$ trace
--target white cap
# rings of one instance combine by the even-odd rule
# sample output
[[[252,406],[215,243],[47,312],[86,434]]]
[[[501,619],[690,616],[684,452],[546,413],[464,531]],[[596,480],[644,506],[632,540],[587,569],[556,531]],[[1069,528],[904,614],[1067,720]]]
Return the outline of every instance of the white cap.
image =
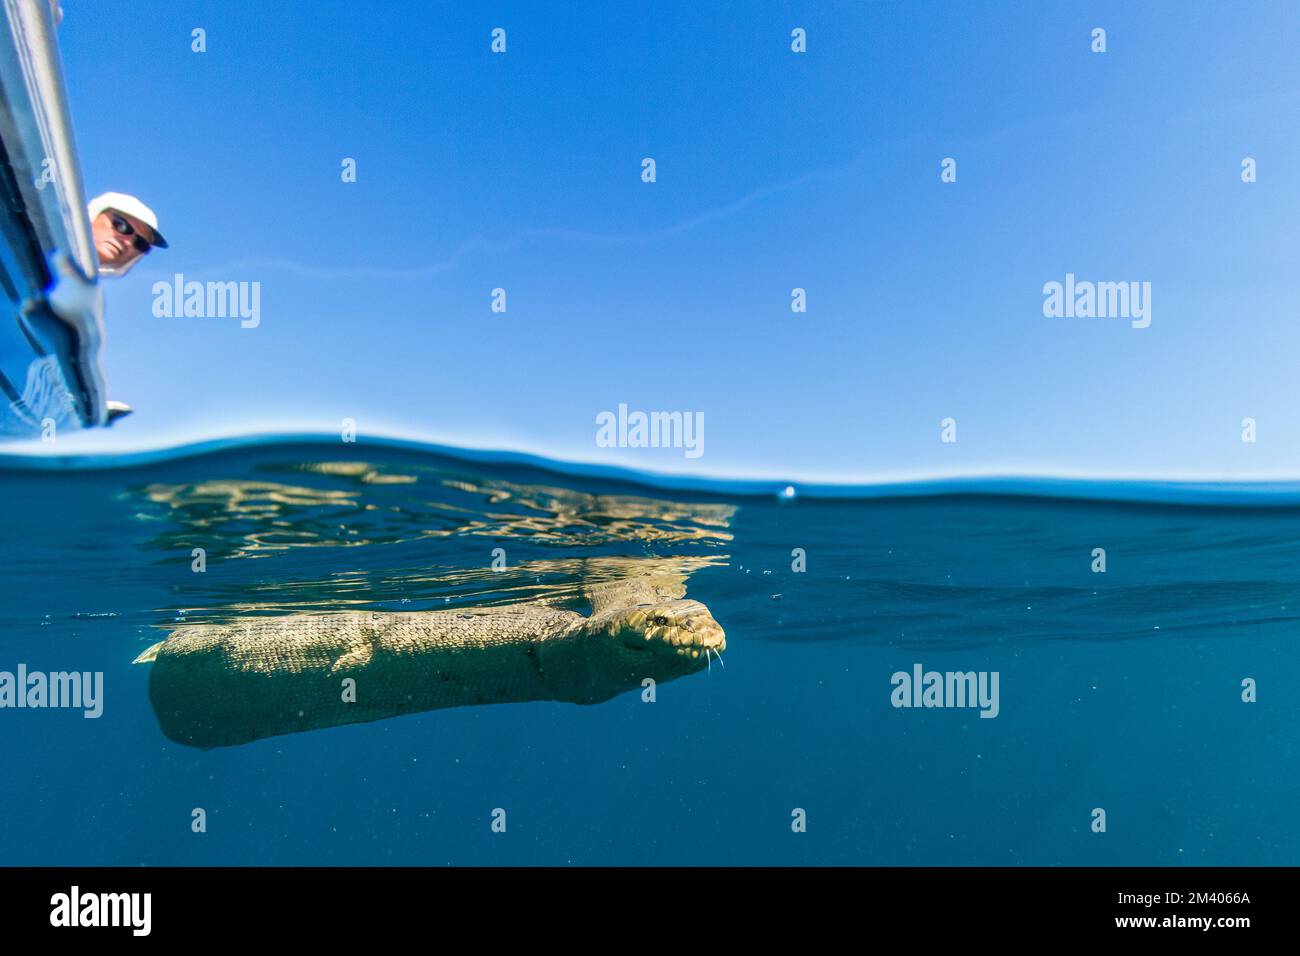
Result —
[[[88,213],[92,222],[101,213],[107,210],[113,210],[130,216],[148,225],[154,234],[152,245],[159,248],[168,248],[168,244],[159,231],[157,217],[151,209],[134,196],[115,192],[107,192],[93,198],[88,205]]]

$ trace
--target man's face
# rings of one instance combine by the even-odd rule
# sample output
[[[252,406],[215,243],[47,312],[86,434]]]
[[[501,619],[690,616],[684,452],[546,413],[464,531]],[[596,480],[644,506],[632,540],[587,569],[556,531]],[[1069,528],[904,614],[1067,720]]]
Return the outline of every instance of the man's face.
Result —
[[[100,213],[92,223],[93,238],[101,265],[112,268],[123,268],[146,253],[154,238],[154,234],[149,226],[134,217],[110,209]]]

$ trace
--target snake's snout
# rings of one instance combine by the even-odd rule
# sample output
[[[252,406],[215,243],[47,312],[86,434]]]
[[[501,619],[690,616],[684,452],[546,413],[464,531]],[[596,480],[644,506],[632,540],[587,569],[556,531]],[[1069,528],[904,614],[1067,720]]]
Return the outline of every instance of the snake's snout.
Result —
[[[720,653],[726,649],[725,633],[706,607],[697,601],[684,599],[637,607],[634,612],[633,626],[625,632],[627,645],[631,648],[647,648],[659,651],[667,651],[684,657],[705,659],[709,652]]]

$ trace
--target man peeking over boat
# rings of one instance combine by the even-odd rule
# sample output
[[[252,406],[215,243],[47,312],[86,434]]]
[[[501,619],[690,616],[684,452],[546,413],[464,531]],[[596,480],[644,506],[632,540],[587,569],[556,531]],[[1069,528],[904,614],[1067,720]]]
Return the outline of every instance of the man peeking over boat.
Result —
[[[88,203],[88,213],[92,227],[92,239],[98,256],[100,277],[122,277],[153,248],[167,248],[168,244],[159,230],[157,215],[135,196],[108,191],[96,197]],[[131,413],[130,407],[122,402],[107,401],[107,423]],[[62,304],[74,311],[88,306],[80,297],[65,291],[62,297],[71,301]],[[73,271],[69,261],[60,264],[65,272]],[[65,290],[75,284],[69,281],[62,284]]]
[[[136,197],[121,193],[109,192],[95,197],[87,206],[92,225],[93,240],[99,260],[99,276],[122,277],[145,255],[153,248],[167,248],[168,244],[159,231],[157,217],[153,211]]]

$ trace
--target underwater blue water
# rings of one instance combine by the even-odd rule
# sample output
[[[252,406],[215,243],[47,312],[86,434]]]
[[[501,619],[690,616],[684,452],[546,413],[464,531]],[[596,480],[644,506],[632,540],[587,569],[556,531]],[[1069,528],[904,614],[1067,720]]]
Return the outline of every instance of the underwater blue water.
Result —
[[[5,462],[0,510],[0,669],[103,671],[106,700],[99,720],[66,710],[0,709],[0,864],[1295,864],[1300,857],[1296,827],[1300,516],[1295,489],[1016,482],[864,489],[803,489],[787,500],[765,485],[679,483],[612,472],[560,473],[520,459],[478,460],[402,445],[302,442],[266,442],[113,461]],[[131,663],[144,648],[186,624],[344,609],[418,610],[550,599],[581,609],[581,576],[617,557],[689,567],[688,596],[706,604],[728,635],[724,664],[659,686],[653,704],[632,692],[595,706],[544,702],[455,708],[199,751],[164,738],[148,699],[149,666]],[[998,672],[1001,710],[992,720],[969,708],[893,708],[891,675],[920,663],[926,670]],[[506,833],[491,831],[493,809],[507,811]],[[206,810],[207,832],[191,831],[193,809]],[[193,548],[206,549],[206,572],[191,570]],[[1243,679],[1257,681],[1258,701],[1242,701]],[[1106,832],[1092,832],[1094,807],[1106,810]],[[807,832],[792,832],[794,809],[806,811]],[[506,570],[491,570],[493,548],[505,549]],[[1093,572],[1095,548],[1106,549],[1106,572]],[[792,571],[794,548],[805,552],[806,571]]]

